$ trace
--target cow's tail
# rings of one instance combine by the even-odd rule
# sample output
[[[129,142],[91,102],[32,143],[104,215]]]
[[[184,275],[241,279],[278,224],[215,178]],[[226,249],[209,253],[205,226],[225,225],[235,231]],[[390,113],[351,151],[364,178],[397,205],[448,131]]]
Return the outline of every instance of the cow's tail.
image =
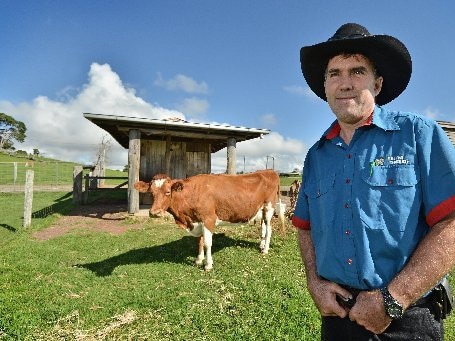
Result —
[[[283,204],[281,200],[281,196],[280,185],[278,187],[278,203],[276,209],[277,216],[279,221],[280,228],[280,232],[282,236],[283,237],[287,236],[286,235],[285,226],[285,204]]]

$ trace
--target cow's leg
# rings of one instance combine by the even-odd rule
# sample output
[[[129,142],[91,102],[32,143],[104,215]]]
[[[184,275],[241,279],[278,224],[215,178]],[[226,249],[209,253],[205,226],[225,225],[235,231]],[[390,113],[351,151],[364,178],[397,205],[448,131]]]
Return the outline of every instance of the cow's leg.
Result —
[[[266,236],[267,230],[265,222],[266,221],[265,216],[265,208],[264,206],[260,208],[260,209],[256,215],[256,217],[260,217],[261,229],[261,239],[259,247],[262,253],[263,249],[264,250],[266,242]]]
[[[264,239],[264,230],[265,232],[265,238],[264,247],[261,249],[262,253],[267,254],[269,250],[270,246],[271,237],[272,231],[271,220],[273,216],[274,212],[273,204],[270,201],[264,208],[264,218],[265,218],[262,224],[263,238],[261,241],[261,246]]]
[[[206,227],[204,227],[203,235],[204,245],[206,249],[206,261],[205,270],[208,271],[212,269],[213,268],[212,249],[211,251],[212,245],[212,232]]]
[[[204,238],[205,237],[201,236],[199,238],[198,255],[195,261],[195,264],[198,265],[202,265],[205,257],[204,250]]]

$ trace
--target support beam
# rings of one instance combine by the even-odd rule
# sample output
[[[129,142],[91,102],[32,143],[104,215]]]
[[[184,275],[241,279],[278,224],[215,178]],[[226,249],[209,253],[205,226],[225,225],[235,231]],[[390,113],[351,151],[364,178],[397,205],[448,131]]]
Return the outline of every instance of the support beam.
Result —
[[[168,176],[170,174],[171,152],[171,135],[168,135],[166,138],[166,144],[165,149],[166,147],[165,154],[165,172]]]
[[[129,167],[128,172],[128,213],[131,214],[137,213],[139,210],[139,193],[134,187],[135,182],[139,181],[140,159],[141,132],[137,129],[133,129],[129,131],[129,142],[128,163]]]
[[[227,139],[227,174],[236,174],[236,139],[232,137],[231,137]]]

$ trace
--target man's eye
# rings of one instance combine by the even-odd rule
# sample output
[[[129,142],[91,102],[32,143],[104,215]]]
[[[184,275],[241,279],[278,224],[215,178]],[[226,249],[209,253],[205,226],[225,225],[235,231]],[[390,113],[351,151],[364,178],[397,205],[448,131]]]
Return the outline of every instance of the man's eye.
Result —
[[[352,74],[357,75],[362,75],[364,74],[364,70],[358,69],[355,70],[354,71],[353,69]]]

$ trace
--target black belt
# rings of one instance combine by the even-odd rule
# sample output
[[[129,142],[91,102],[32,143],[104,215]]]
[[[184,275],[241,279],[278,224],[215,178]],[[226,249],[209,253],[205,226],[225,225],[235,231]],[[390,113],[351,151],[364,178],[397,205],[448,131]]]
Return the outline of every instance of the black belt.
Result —
[[[344,299],[337,295],[337,301],[343,306],[350,309],[355,303],[357,297],[361,292],[365,291],[369,291],[370,290],[365,290],[359,289],[344,285],[339,285],[341,286],[345,289],[351,293],[352,299]],[[422,297],[408,307],[408,308],[415,307],[425,307],[433,303],[433,290],[431,291],[426,295]]]

